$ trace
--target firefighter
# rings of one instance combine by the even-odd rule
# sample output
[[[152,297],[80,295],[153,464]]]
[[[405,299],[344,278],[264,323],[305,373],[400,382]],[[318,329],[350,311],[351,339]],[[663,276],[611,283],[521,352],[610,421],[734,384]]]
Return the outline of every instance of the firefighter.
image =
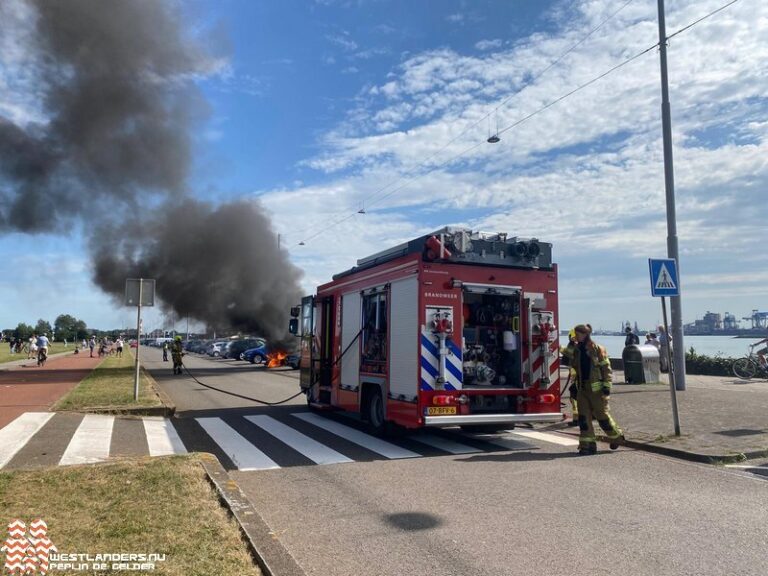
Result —
[[[180,335],[177,335],[174,340],[171,346],[171,351],[173,363],[173,368],[174,374],[182,374],[182,358],[183,356],[182,339]]]
[[[612,383],[612,372],[608,355],[604,347],[597,344],[591,339],[591,330],[589,325],[580,324],[574,328],[576,343],[572,367],[575,374],[579,410],[578,421],[580,431],[579,444],[579,455],[591,455],[597,452],[596,439],[592,419],[596,419],[610,441],[610,448],[615,451],[624,439],[623,433],[611,416],[609,410],[609,399]]]
[[[569,371],[567,383],[570,396],[569,398],[572,410],[572,419],[568,426],[573,427],[578,425],[577,385],[575,375],[575,371],[573,366],[574,362],[575,352],[577,348],[576,336],[575,332],[572,328],[569,333],[569,341],[567,346],[560,348],[560,354],[568,360]]]

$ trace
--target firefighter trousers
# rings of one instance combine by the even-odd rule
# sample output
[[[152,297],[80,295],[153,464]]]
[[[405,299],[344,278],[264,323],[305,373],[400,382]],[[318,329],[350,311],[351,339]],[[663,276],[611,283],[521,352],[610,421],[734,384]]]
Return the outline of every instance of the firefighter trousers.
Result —
[[[578,421],[580,433],[579,440],[579,448],[596,449],[596,437],[592,420],[596,419],[601,428],[609,439],[617,439],[622,436],[622,432],[610,414],[609,407],[609,397],[604,395],[601,390],[593,391],[592,384],[579,386],[577,395],[578,401]]]

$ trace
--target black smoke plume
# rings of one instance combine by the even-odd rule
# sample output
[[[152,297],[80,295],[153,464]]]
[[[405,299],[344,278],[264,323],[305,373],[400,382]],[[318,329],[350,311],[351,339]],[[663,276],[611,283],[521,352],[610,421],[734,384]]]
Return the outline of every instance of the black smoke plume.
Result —
[[[159,297],[170,310],[223,328],[231,327],[275,337],[285,333],[287,308],[297,300],[299,272],[278,248],[269,220],[257,204],[243,201],[217,206],[194,200],[187,194],[194,127],[206,119],[208,108],[195,81],[216,71],[222,60],[203,47],[210,45],[185,32],[182,4],[168,0],[1,0],[27,8],[35,28],[34,45],[23,47],[34,54],[40,84],[33,93],[46,116],[46,121],[19,123],[0,115],[0,231],[36,232],[67,231],[75,222],[84,224],[93,258],[94,282],[108,293],[121,299],[126,277],[156,278]],[[12,34],[11,24],[0,22],[0,34]]]

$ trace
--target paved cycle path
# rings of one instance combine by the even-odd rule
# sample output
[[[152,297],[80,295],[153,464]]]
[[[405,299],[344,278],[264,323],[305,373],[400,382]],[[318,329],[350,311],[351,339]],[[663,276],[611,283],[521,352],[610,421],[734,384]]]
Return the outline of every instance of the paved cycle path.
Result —
[[[50,358],[44,367],[37,367],[35,360],[30,360],[21,365],[0,372],[0,429],[25,412],[45,411],[77,385],[83,379],[100,363],[102,359],[81,353],[77,355],[71,353]]]

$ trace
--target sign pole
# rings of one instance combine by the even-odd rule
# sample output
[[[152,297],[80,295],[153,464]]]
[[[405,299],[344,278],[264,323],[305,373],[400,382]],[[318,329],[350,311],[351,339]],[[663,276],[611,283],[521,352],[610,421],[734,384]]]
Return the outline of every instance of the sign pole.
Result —
[[[679,256],[676,214],[674,173],[673,162],[673,148],[668,80],[667,57],[667,43],[664,0],[658,0],[658,19],[660,64],[662,103],[662,126],[666,206],[667,226],[667,249],[668,257],[679,263]],[[686,387],[685,374],[685,356],[681,294],[670,295],[674,341],[674,356],[678,364],[676,383],[677,389],[685,391]],[[677,285],[680,285],[679,268],[677,268]],[[672,346],[670,332],[666,332]]]
[[[666,302],[666,297],[661,297],[665,336],[667,340],[666,351],[672,406],[675,436],[681,436],[678,407],[675,382],[676,378],[676,372],[673,364],[671,352],[671,341],[669,333]]]
[[[141,342],[140,344],[141,311],[141,307],[143,295],[143,279],[139,279],[139,294],[137,310],[137,342],[135,362],[134,394],[134,401],[138,402],[139,392],[140,368],[140,361],[139,359]]]

